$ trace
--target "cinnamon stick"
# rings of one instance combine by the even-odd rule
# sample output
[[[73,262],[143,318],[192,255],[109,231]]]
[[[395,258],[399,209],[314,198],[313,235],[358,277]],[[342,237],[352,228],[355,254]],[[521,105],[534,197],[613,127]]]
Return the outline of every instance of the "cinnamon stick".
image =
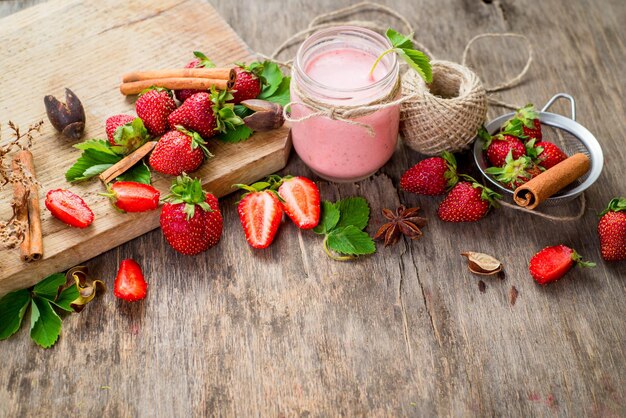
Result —
[[[155,141],[150,141],[143,145],[132,153],[127,156],[100,174],[99,178],[105,185],[125,172],[152,151],[157,142]]]
[[[514,201],[520,206],[530,209],[534,209],[541,203],[586,173],[590,167],[590,162],[589,157],[582,153],[577,153],[542,173],[516,189],[514,192]]]
[[[169,78],[203,78],[219,80],[230,80],[234,82],[236,78],[236,71],[232,68],[184,68],[182,69],[172,69],[156,70],[138,71],[127,73],[122,76],[123,83],[146,80]]]
[[[15,182],[14,193],[17,202],[21,202],[17,209],[18,220],[26,222],[27,227],[24,234],[24,238],[20,246],[21,259],[24,261],[36,261],[42,258],[43,254],[43,239],[41,221],[41,212],[40,208],[38,186],[31,182],[29,189],[27,191],[21,182]],[[20,169],[28,171],[33,180],[36,178],[32,153],[28,150],[21,150],[13,157],[13,170]]]
[[[159,78],[142,80],[140,81],[127,82],[120,84],[120,92],[124,95],[131,95],[138,94],[144,90],[154,86],[162,87],[173,90],[187,89],[202,90],[208,90],[213,87],[219,90],[226,90],[231,89],[234,85],[234,81],[224,79],[192,78],[176,77],[174,78]]]

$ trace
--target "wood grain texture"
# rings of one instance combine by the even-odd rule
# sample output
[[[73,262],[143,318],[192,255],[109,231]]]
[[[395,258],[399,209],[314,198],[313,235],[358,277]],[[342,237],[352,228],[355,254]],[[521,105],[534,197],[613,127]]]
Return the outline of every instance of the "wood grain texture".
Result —
[[[409,2],[386,0],[419,28],[418,36],[439,58],[458,60],[467,41],[479,32],[526,31],[535,46],[535,62],[524,84],[499,96],[509,102],[542,104],[559,90],[577,98],[579,121],[598,137],[605,152],[605,169],[597,184],[587,193],[589,208],[580,222],[560,224],[501,208],[476,225],[446,225],[435,218],[439,198],[421,197],[398,191],[401,172],[424,157],[402,147],[376,176],[356,184],[319,183],[325,200],[358,194],[367,197],[374,210],[369,232],[381,224],[380,208],[404,204],[421,206],[429,222],[422,240],[404,243],[353,263],[341,264],[325,258],[320,238],[285,221],[274,244],[264,252],[247,247],[237,219],[234,196],[221,201],[226,226],[220,246],[196,258],[181,257],[168,247],[159,231],[153,231],[88,262],[91,269],[111,285],[120,260],[131,256],[140,262],[151,285],[146,301],[132,305],[117,301],[110,292],[81,314],[65,318],[62,338],[53,349],[45,351],[32,344],[25,329],[0,345],[5,367],[0,369],[0,416],[54,415],[155,416],[566,416],[626,417],[626,302],[626,263],[606,264],[601,261],[596,235],[597,215],[614,195],[626,195],[623,140],[625,79],[626,42],[622,22],[626,21],[626,9],[621,1],[543,1],[422,0]],[[269,54],[286,36],[304,27],[315,15],[352,3],[347,0],[236,2],[221,0],[212,4],[252,48]],[[537,287],[527,272],[527,261],[536,250],[562,241],[599,264],[594,270],[573,270],[561,281],[546,287]],[[516,72],[523,60],[509,44],[478,44],[470,59],[488,85]],[[485,293],[478,291],[479,278],[468,274],[461,252],[469,250],[490,253],[504,261],[506,279],[486,279]],[[312,175],[293,154],[284,172]],[[461,167],[471,172],[470,155],[460,155]],[[514,307],[508,302],[512,285],[519,291]],[[501,114],[502,109],[491,108],[490,117]]]
[[[175,68],[193,55],[187,49],[202,49],[218,63],[226,64],[251,58],[247,47],[210,5],[199,0],[126,3],[121,1],[93,2],[57,0],[4,19],[0,26],[0,44],[8,46],[0,52],[3,64],[0,103],[3,115],[19,124],[25,124],[46,118],[43,98],[47,93],[63,98],[64,87],[70,87],[80,98],[86,110],[87,124],[84,138],[105,138],[104,119],[118,113],[134,113],[134,98],[122,97],[117,88],[123,73],[142,68]],[[97,180],[69,186],[65,181],[64,174],[81,153],[72,147],[73,143],[61,137],[47,122],[33,146],[37,176],[42,186],[42,200],[46,191],[61,187],[69,187],[84,198],[95,213],[94,225],[82,230],[68,227],[52,217],[48,211],[43,211],[44,258],[36,263],[23,263],[13,250],[0,251],[0,296],[12,290],[30,286],[50,274],[73,266],[158,227],[159,211],[153,211],[139,216],[120,213],[112,209],[108,199],[97,194],[106,190]],[[232,192],[232,184],[252,182],[285,167],[290,147],[287,127],[275,131],[256,134],[248,141],[232,145],[210,140],[208,146],[215,157],[191,175],[201,178],[204,186],[219,197]],[[154,186],[165,196],[169,190],[172,178],[153,173]],[[11,215],[10,205],[0,206],[0,216],[5,219]],[[0,194],[0,201],[8,202],[11,191],[9,187]],[[37,61],[36,66],[23,64]]]

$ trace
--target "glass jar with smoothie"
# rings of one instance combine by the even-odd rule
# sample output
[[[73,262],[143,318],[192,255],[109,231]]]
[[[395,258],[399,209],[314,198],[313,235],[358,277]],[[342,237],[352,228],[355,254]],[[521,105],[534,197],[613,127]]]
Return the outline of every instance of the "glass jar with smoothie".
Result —
[[[328,107],[366,105],[386,97],[398,90],[399,70],[396,54],[386,54],[376,66],[372,75],[370,70],[378,57],[392,46],[386,38],[368,29],[357,27],[343,26],[326,29],[313,34],[300,46],[292,70],[291,95],[292,141],[297,153],[307,166],[320,176],[331,181],[356,181],[369,177],[385,164],[391,157],[396,147],[398,136],[400,110],[399,105],[383,108],[350,120],[355,123],[332,119],[327,116],[315,116],[298,121],[316,111],[303,104],[298,93]]]

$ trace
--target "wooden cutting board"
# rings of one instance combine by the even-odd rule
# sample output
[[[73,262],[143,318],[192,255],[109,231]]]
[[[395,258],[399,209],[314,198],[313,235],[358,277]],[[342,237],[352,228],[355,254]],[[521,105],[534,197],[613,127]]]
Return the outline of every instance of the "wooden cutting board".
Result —
[[[0,20],[0,119],[4,141],[8,140],[7,121],[11,120],[25,128],[28,124],[43,119],[46,123],[33,148],[36,172],[41,185],[40,198],[50,189],[68,188],[83,197],[95,213],[95,222],[85,230],[71,228],[53,218],[47,210],[43,209],[44,257],[41,261],[25,264],[19,260],[19,250],[0,250],[0,294],[33,285],[49,274],[69,268],[158,227],[159,210],[141,214],[122,214],[113,209],[106,198],[98,196],[104,187],[96,180],[79,184],[68,184],[63,175],[81,153],[72,147],[73,143],[59,136],[47,120],[42,98],[49,93],[63,99],[65,87],[69,87],[82,100],[87,116],[85,139],[96,137],[105,138],[104,121],[108,116],[119,113],[134,113],[134,98],[124,98],[118,90],[121,74],[130,70],[180,67],[193,57],[192,51],[201,50],[219,65],[253,60],[251,51],[230,27],[207,2],[200,0],[129,1],[125,0],[53,0]],[[269,133],[257,133],[248,141],[237,144],[210,143],[209,148],[215,156],[193,175],[201,178],[206,189],[220,196],[230,193],[232,183],[249,183],[285,167],[291,145],[285,127]],[[0,194],[0,217],[7,220],[10,216],[11,187],[6,187]],[[163,193],[168,191],[171,178],[153,173],[153,184]]]

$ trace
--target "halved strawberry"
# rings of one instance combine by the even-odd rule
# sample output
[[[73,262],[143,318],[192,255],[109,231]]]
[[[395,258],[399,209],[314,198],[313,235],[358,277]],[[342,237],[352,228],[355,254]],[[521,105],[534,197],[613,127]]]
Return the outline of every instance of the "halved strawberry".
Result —
[[[581,256],[574,250],[562,244],[544,248],[532,257],[529,264],[529,271],[536,282],[542,285],[556,281],[565,275],[574,265],[578,265],[582,267],[595,267],[595,263],[583,261]]]
[[[301,229],[312,229],[319,223],[320,213],[320,191],[314,182],[307,178],[299,176],[295,177],[287,176],[282,179],[282,183],[278,189],[278,193],[282,200],[282,206],[285,212],[292,221]]]
[[[145,298],[147,293],[147,287],[148,285],[144,278],[141,268],[137,262],[132,259],[126,259],[121,262],[114,284],[114,293],[116,297],[129,302],[137,301]]]
[[[94,219],[94,215],[92,211],[81,197],[68,190],[62,189],[51,190],[46,194],[45,205],[54,217],[71,226],[79,228],[84,228],[90,225]]]
[[[282,205],[275,191],[265,189],[270,185],[267,183],[256,183],[250,186],[238,184],[236,186],[248,191],[243,197],[238,205],[238,212],[243,229],[248,243],[254,248],[266,248],[273,242],[282,218],[283,210]]]
[[[111,198],[115,206],[119,209],[126,212],[142,212],[157,209],[159,202],[160,192],[150,185],[131,181],[118,181],[109,187],[109,193],[102,193],[101,195]]]

